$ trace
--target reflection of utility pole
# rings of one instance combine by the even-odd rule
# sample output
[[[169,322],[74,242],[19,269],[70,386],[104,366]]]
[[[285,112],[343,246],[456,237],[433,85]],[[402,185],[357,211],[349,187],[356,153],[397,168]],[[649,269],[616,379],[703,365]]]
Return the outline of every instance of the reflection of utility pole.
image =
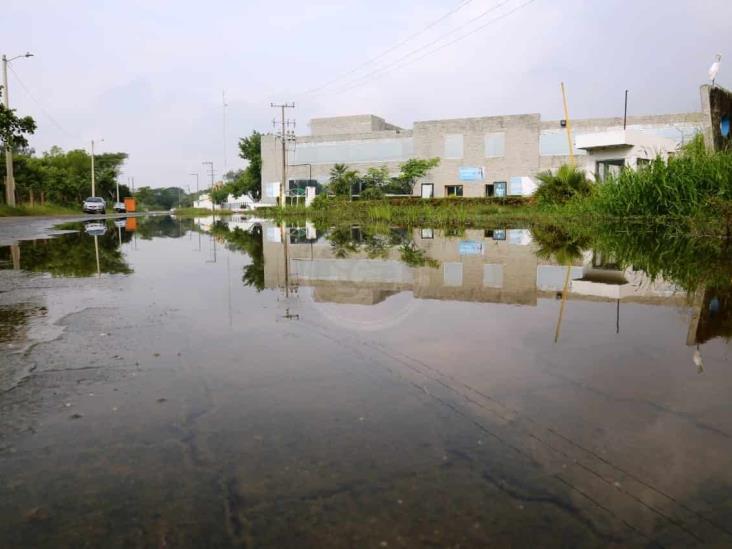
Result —
[[[214,187],[214,165],[212,161],[204,161],[201,165],[206,165],[210,167],[210,172],[211,184],[209,192],[209,198],[211,202],[212,206],[212,210],[215,210],[215,206],[212,194]]]
[[[13,268],[15,270],[20,270],[20,248],[18,244],[14,244],[10,246]]]
[[[286,199],[285,192],[287,181],[287,154],[286,150],[288,137],[287,132],[288,121],[285,118],[285,109],[295,107],[294,103],[287,103],[279,104],[271,103],[272,108],[281,108],[281,135],[280,135],[282,151],[282,168],[280,190],[280,206],[284,208],[286,205]]]
[[[99,278],[101,277],[100,262],[99,250],[98,243],[98,236],[94,234],[94,241],[96,260],[96,265],[98,277]]]
[[[568,263],[564,286],[562,294],[562,298],[559,315],[556,327],[555,333],[555,337],[554,342],[557,343],[559,338],[561,325],[563,317],[566,302],[568,294],[568,290],[570,278],[571,267]]]

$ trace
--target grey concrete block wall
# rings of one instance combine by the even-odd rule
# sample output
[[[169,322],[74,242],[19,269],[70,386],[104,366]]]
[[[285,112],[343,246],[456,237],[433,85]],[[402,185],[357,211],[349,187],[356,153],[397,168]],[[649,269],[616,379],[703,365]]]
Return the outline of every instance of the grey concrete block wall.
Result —
[[[510,182],[511,177],[535,176],[540,171],[557,168],[569,160],[567,155],[541,155],[540,144],[542,131],[564,131],[559,120],[542,121],[539,114],[522,114],[517,115],[483,117],[415,122],[413,130],[400,129],[373,115],[362,115],[314,119],[311,123],[312,136],[297,136],[297,144],[324,143],[361,143],[367,141],[411,137],[413,141],[413,157],[425,159],[435,157],[441,158],[441,164],[415,185],[414,194],[420,195],[420,183],[433,183],[435,197],[445,196],[445,186],[462,184],[464,197],[485,196],[485,185],[500,181]],[[627,117],[629,128],[638,127],[649,129],[681,126],[702,129],[709,123],[702,112]],[[278,140],[271,134],[262,137],[262,184],[281,180],[281,150]],[[288,179],[307,179],[311,173],[314,179],[325,182],[335,162],[321,162],[306,166],[289,166]],[[573,132],[591,132],[622,128],[622,117],[571,120]],[[406,159],[360,162],[343,161],[363,174],[371,167],[386,166],[392,175],[399,173],[399,166]],[[486,157],[485,142],[486,134],[502,132],[506,136],[503,156]],[[445,158],[445,138],[452,133],[462,135],[463,147],[461,158]],[[460,167],[483,168],[484,181],[461,181],[459,175]],[[275,200],[262,192],[262,201],[271,203]],[[296,164],[295,155],[291,151],[289,164]]]

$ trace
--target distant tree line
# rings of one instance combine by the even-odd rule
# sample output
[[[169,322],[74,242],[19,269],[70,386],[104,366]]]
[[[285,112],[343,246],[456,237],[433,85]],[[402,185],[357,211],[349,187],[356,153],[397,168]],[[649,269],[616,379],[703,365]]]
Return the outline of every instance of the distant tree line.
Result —
[[[61,205],[78,205],[87,197],[91,195],[91,156],[85,151],[80,149],[65,151],[58,147],[53,147],[48,151],[39,156],[30,148],[17,148],[13,158],[17,201],[32,204],[50,202]],[[116,196],[116,182],[122,166],[128,155],[122,152],[95,154],[96,194],[108,200],[114,200]],[[5,165],[5,154],[3,149],[0,170],[4,195]],[[120,197],[130,196],[130,189],[125,185],[120,185]]]

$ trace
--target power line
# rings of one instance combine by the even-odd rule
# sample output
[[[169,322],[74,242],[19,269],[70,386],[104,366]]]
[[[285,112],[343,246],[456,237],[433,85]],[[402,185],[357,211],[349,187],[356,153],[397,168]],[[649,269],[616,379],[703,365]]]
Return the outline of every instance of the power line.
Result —
[[[8,67],[13,74],[19,84],[24,91],[58,130],[70,137],[76,139],[81,139],[81,137],[72,133],[67,130],[49,113],[35,96],[30,91],[19,76],[10,65]]]
[[[365,66],[367,66],[380,59],[438,24],[471,3],[474,0],[463,0],[460,4],[427,25],[420,30],[408,36],[404,39],[373,57],[363,62],[351,69],[340,74],[323,84],[305,91],[297,95],[307,95],[318,92],[343,78],[352,74]]]
[[[395,68],[401,68],[422,59],[439,51],[468,37],[494,23],[509,16],[537,0],[529,0],[477,27],[470,31],[415,58],[404,62],[400,62],[409,57],[442,40],[444,36],[437,39],[421,48],[414,50],[390,64],[375,70],[352,81],[342,88],[334,90],[330,93],[340,94],[360,86],[362,82],[369,79],[373,76],[381,76],[386,73]],[[505,0],[493,7],[491,11],[511,1],[512,0]]]

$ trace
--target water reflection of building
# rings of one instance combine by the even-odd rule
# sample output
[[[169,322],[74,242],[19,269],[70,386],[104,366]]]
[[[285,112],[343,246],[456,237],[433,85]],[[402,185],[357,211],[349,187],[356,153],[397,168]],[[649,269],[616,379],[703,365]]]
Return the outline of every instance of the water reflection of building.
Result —
[[[269,225],[264,229],[264,278],[266,288],[283,288],[286,284],[311,287],[315,301],[362,304],[376,304],[401,291],[411,291],[416,298],[535,305],[539,297],[552,297],[563,290],[569,268],[569,299],[684,304],[687,295],[673,285],[660,280],[653,281],[642,273],[628,269],[621,270],[588,252],[568,265],[560,265],[550,259],[539,259],[529,231],[524,229],[467,230],[454,237],[440,230],[414,229],[405,237],[439,265],[411,266],[404,262],[398,246],[387,247],[379,257],[369,257],[368,246],[359,244],[360,229],[353,226],[349,247],[341,247],[322,236],[316,236],[313,231],[309,239],[303,229],[290,229]]]

